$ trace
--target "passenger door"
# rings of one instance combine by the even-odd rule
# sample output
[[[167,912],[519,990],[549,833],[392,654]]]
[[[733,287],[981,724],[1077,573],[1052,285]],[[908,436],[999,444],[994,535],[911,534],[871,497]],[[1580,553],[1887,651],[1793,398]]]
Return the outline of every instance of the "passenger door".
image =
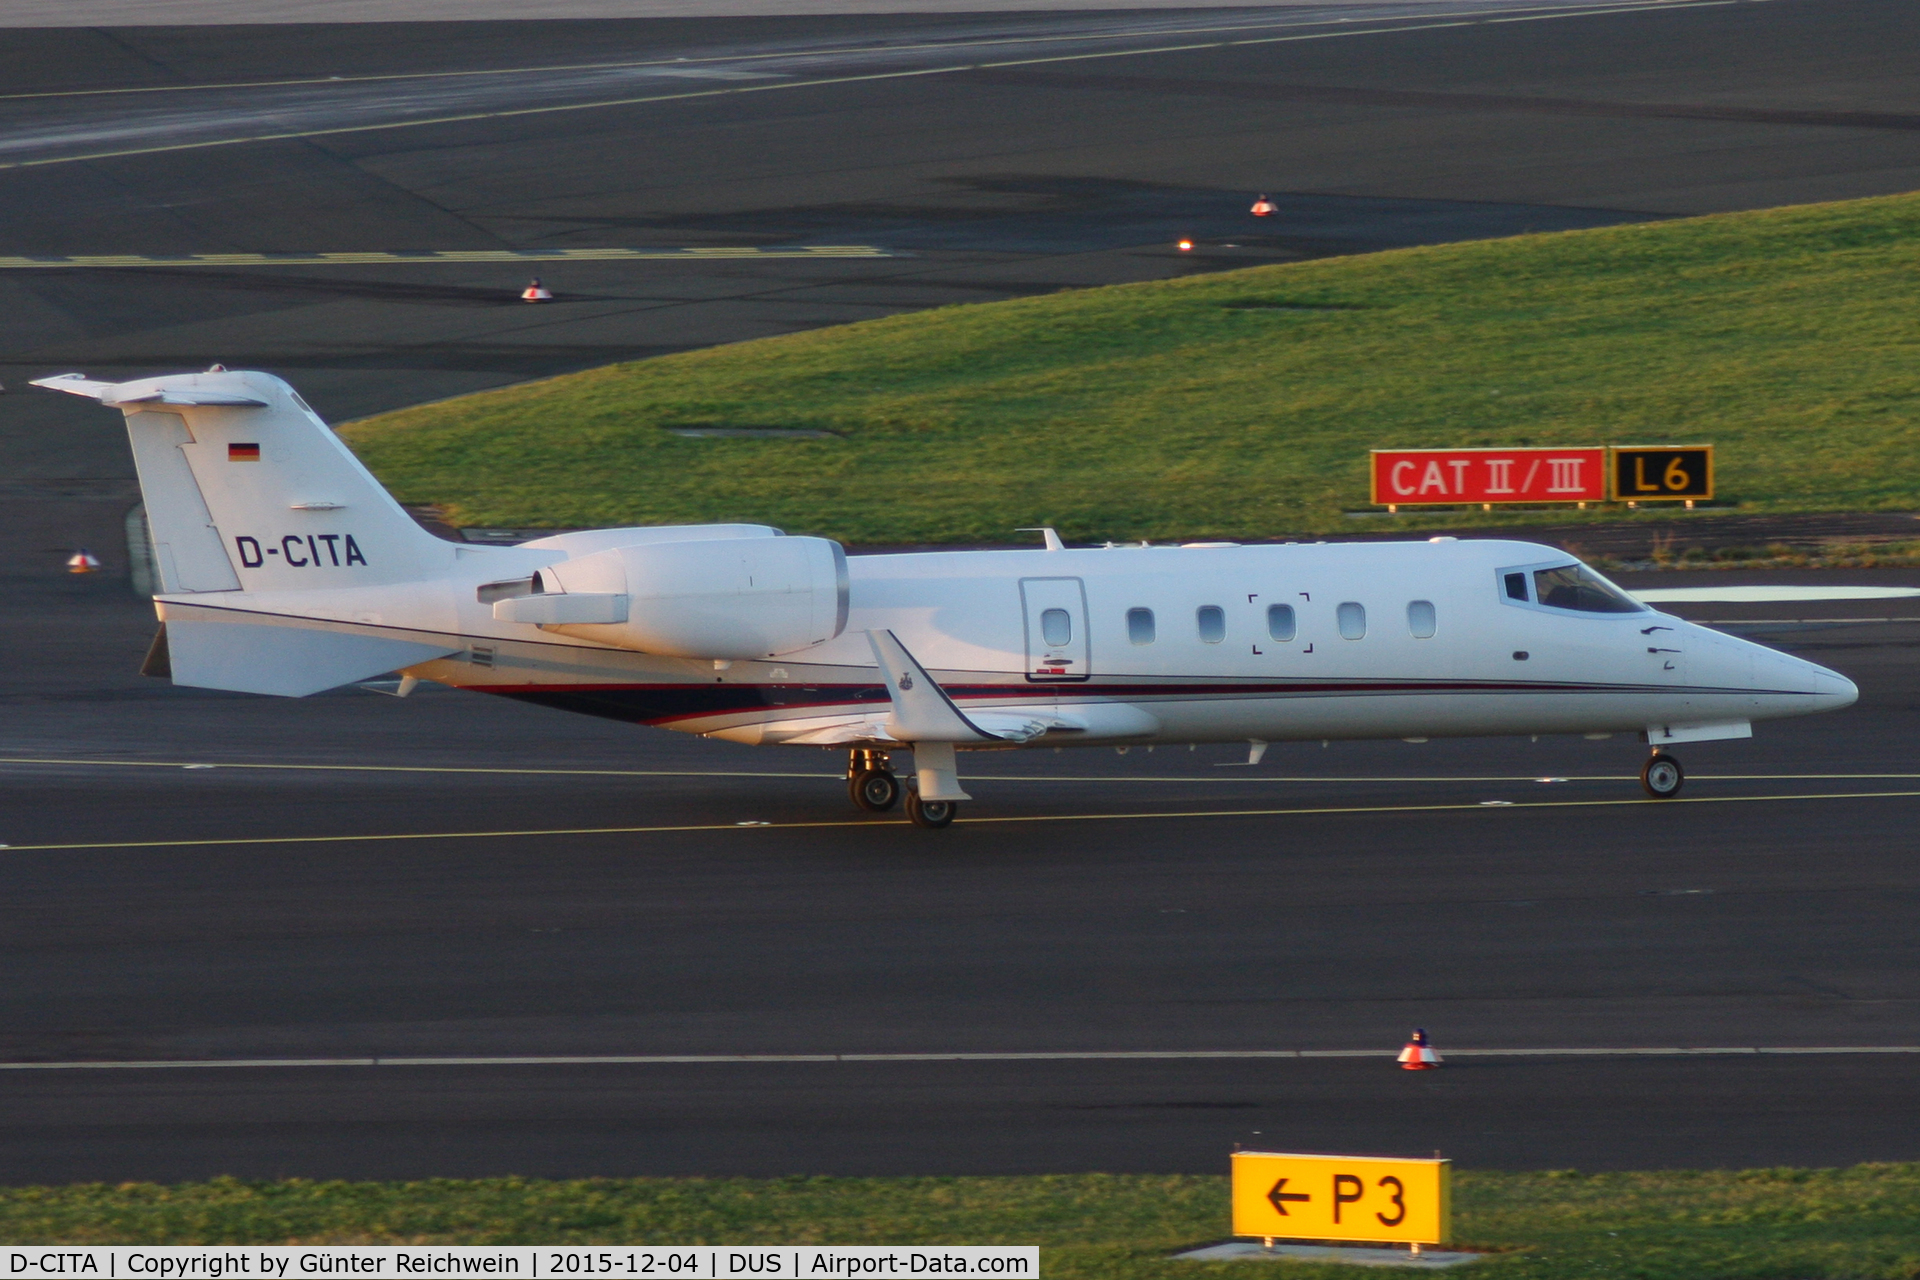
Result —
[[[1091,676],[1086,606],[1083,582],[1077,578],[1029,578],[1020,580],[1025,630],[1026,679],[1031,682],[1055,683],[1086,680]]]

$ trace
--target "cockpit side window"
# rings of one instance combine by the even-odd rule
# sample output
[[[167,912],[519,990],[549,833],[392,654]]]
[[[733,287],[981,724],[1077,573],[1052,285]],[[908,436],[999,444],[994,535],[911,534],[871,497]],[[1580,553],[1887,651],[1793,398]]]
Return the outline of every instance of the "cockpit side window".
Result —
[[[1591,613],[1636,613],[1646,611],[1645,606],[1584,565],[1572,564],[1552,568],[1535,570],[1532,575],[1536,603],[1547,607]],[[1511,595],[1511,579],[1517,575],[1508,574],[1508,588]]]
[[[1648,607],[1583,564],[1547,562],[1499,568],[1494,572],[1499,601],[1508,606],[1583,614],[1591,617],[1632,615],[1647,612]]]

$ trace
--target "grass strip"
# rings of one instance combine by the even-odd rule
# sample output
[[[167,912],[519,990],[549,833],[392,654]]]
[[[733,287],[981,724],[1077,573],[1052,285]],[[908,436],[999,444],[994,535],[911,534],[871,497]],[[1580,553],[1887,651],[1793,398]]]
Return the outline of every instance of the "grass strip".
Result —
[[[1911,305],[1920,255],[1920,194],[1368,254],[942,309],[606,367],[399,411],[346,426],[342,433],[404,502],[438,505],[453,524],[547,528],[752,519],[860,544],[1000,541],[1015,527],[1051,523],[1073,539],[1249,538],[1352,527],[1341,511],[1366,506],[1369,447],[1714,442],[1722,497],[1752,511],[1910,509],[1911,459],[1920,448],[1920,310]],[[747,436],[684,437],[676,429],[748,429]],[[769,429],[831,434],[768,439]]]
[[[1194,1264],[1169,1260],[1170,1252],[1223,1239],[1228,1216],[1225,1177],[1084,1174],[1017,1177],[535,1180],[514,1178],[377,1183],[217,1180],[186,1185],[102,1184],[0,1189],[0,1238],[11,1244],[161,1243],[651,1243],[656,1244],[857,1243],[1040,1244],[1047,1276],[1204,1280],[1205,1275],[1254,1275],[1244,1263]],[[1605,1173],[1461,1171],[1455,1177],[1456,1247],[1493,1251],[1470,1274],[1503,1280],[1614,1277],[1685,1280],[1892,1280],[1920,1274],[1920,1164],[1869,1164],[1849,1168]],[[1289,1262],[1283,1274],[1308,1280],[1356,1274],[1348,1268]]]

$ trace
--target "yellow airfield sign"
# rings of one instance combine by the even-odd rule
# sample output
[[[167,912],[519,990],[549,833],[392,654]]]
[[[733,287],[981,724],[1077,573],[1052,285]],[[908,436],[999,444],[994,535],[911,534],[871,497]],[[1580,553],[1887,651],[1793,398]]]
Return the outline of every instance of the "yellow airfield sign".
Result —
[[[1240,1151],[1232,1154],[1232,1232],[1238,1236],[1381,1241],[1442,1245],[1450,1240],[1450,1161]]]

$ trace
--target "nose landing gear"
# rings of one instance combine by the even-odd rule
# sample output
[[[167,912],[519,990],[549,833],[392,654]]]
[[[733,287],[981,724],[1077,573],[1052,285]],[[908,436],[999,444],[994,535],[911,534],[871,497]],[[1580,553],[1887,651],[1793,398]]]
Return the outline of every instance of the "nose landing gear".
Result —
[[[952,823],[957,811],[957,803],[950,801],[921,800],[917,787],[907,790],[906,805],[908,817],[914,824],[923,828],[934,829],[944,828]]]
[[[850,797],[855,806],[863,810],[876,813],[888,811],[899,801],[902,791],[900,781],[892,771],[890,758],[886,752],[867,748],[856,748],[851,751],[847,773]]]
[[[1657,750],[1647,761],[1641,773],[1642,786],[1652,798],[1669,799],[1678,796],[1684,784],[1685,775],[1680,763],[1673,757]]]

